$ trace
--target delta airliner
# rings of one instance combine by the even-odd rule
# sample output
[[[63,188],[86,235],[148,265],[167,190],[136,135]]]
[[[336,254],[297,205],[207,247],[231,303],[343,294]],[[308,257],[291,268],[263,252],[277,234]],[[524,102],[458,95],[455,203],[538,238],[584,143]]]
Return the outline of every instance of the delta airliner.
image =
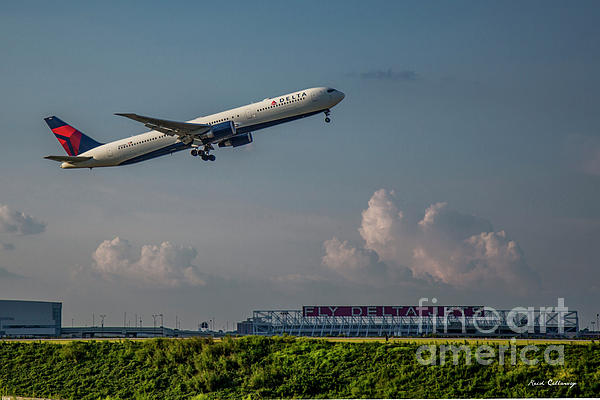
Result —
[[[54,116],[44,119],[69,156],[47,156],[46,159],[61,162],[61,168],[90,168],[128,165],[190,148],[191,156],[198,156],[203,160],[215,161],[215,156],[211,152],[215,147],[237,147],[249,144],[253,141],[252,132],[265,128],[321,113],[325,113],[325,122],[330,122],[330,109],[341,101],[346,96],[340,91],[326,86],[301,90],[255,103],[184,122],[165,120],[126,113],[117,115],[126,117],[142,123],[152,131],[104,144],[98,142]]]

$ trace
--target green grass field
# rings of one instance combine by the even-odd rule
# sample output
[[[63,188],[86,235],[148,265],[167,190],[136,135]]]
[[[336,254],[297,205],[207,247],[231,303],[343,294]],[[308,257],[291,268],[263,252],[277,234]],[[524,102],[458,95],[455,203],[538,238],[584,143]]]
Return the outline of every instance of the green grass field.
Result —
[[[209,338],[130,340],[111,339],[95,340],[0,341],[0,394],[67,399],[180,399],[263,398],[387,398],[410,397],[428,398],[503,397],[591,397],[600,393],[600,344],[587,341],[541,341],[523,340],[511,345],[510,340],[418,338],[394,339],[358,339],[340,338],[320,339],[248,336],[235,339],[228,337],[218,341]],[[451,362],[428,366],[417,362],[416,354],[421,345],[463,345],[474,351],[478,345],[485,344],[496,350],[508,344],[518,352],[533,343],[541,350],[531,356],[538,364],[528,366],[520,360],[502,363],[495,357],[488,366],[470,362],[465,352],[458,355],[456,366]],[[543,351],[552,345],[564,345],[564,365],[550,365],[543,360]],[[574,382],[573,386],[533,386],[529,383],[549,381]]]

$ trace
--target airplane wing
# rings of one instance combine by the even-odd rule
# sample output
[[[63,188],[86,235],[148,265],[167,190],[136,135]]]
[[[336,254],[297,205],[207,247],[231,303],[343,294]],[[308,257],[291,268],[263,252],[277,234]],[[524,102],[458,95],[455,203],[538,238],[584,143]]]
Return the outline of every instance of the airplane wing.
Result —
[[[199,124],[166,120],[143,116],[130,113],[117,113],[114,115],[122,116],[142,123],[149,128],[166,134],[172,136],[178,136],[183,143],[191,143],[195,137],[204,134],[211,130],[211,125],[205,124]]]
[[[43,158],[47,159],[60,162],[66,162],[75,163],[89,160],[93,158],[94,157],[86,156],[54,156],[50,155]]]

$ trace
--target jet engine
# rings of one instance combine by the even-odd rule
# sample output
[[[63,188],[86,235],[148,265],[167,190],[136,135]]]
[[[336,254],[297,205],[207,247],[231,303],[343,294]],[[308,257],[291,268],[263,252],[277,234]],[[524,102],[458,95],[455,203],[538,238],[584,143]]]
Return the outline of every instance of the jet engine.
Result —
[[[210,131],[203,135],[202,139],[209,139],[214,142],[215,141],[225,139],[232,137],[236,135],[236,131],[234,123],[232,121],[223,122],[218,124],[213,125]]]
[[[246,134],[240,135],[229,138],[218,143],[219,148],[220,147],[237,147],[245,145],[252,143],[253,140],[251,132]]]

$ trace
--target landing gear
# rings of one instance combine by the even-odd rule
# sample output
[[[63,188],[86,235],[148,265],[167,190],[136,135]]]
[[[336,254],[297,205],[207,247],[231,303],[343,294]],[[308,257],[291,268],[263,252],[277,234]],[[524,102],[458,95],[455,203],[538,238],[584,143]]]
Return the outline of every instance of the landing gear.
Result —
[[[329,119],[330,111],[329,109],[328,109],[324,111],[324,113],[326,117],[325,116],[325,121],[326,123],[330,123],[331,121],[330,117]]]
[[[206,143],[208,144],[205,144],[203,149],[204,153],[209,154],[210,151],[215,149],[214,148],[210,143]]]
[[[216,157],[213,155],[209,154],[210,150],[214,150],[214,147],[210,144],[206,144],[203,148],[202,150],[194,149],[191,150],[191,155],[194,156],[200,156],[201,159],[205,161],[215,161]]]
[[[216,159],[215,155],[207,154],[202,154],[201,157],[202,160],[207,161],[215,161]]]

